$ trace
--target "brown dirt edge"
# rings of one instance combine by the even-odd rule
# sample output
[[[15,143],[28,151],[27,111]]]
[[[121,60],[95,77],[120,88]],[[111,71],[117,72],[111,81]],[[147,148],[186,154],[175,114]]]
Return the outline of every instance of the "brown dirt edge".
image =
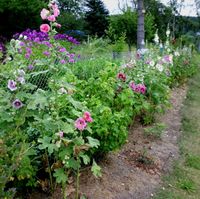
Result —
[[[89,169],[81,173],[80,182],[80,193],[88,199],[149,199],[162,184],[161,176],[171,171],[173,162],[175,160],[179,158],[179,148],[177,143],[180,136],[181,118],[180,110],[184,99],[186,95],[186,87],[172,89],[171,96],[171,101],[172,107],[163,115],[158,117],[157,122],[166,124],[166,128],[160,139],[150,139],[144,136],[144,129],[145,127],[138,123],[134,123],[134,125],[130,127],[128,141],[119,151],[109,153],[99,164],[102,169],[102,178],[95,178],[89,170]],[[61,199],[60,191],[56,192],[52,196],[46,197],[33,194],[30,198],[42,198]],[[153,161],[153,164],[142,164],[141,161],[137,161],[145,151],[147,157],[147,161]],[[74,190],[70,185],[68,188]],[[73,196],[68,198],[74,198]]]

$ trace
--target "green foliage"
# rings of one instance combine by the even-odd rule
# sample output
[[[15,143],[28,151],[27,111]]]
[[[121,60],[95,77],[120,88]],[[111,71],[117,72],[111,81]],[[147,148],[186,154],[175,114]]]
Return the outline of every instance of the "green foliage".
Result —
[[[134,44],[136,44],[137,30],[137,13],[136,11],[132,11],[131,8],[128,7],[122,14],[110,16],[110,19],[109,28],[107,32],[108,36],[113,43],[114,43],[119,40],[120,37],[125,34],[125,40],[129,47],[129,50],[131,50],[131,46]],[[155,31],[154,20],[154,16],[151,14],[147,14],[145,17],[145,32],[147,40],[151,40],[153,37]]]
[[[40,16],[39,15],[40,11],[47,3],[47,1],[43,0],[31,0],[33,1],[25,0],[2,0],[4,1],[0,1],[0,20],[2,21],[0,27],[0,35],[4,35],[5,37],[9,37],[13,35],[14,33],[23,31],[24,30],[31,27],[33,29],[38,27],[41,22]],[[8,20],[2,20],[6,18]],[[27,22],[28,19],[28,24]]]
[[[198,156],[193,155],[189,155],[186,159],[186,163],[185,161],[186,166],[192,167],[192,168],[200,170],[200,157]]]

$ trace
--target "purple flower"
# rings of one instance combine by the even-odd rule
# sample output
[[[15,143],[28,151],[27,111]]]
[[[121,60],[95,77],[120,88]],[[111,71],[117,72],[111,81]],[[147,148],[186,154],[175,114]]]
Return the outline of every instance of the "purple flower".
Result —
[[[65,64],[67,62],[63,59],[61,60],[60,61],[61,64]]]
[[[46,56],[50,56],[50,52],[46,51],[45,51],[42,53]]]
[[[19,99],[15,99],[17,100],[14,100],[12,104],[13,108],[18,109],[20,109],[23,105],[23,104]]]
[[[26,59],[29,59],[30,58],[30,54],[28,53],[26,53],[25,56]]]
[[[59,52],[66,52],[66,48],[63,47],[59,49]]]
[[[34,66],[33,65],[29,65],[27,68],[29,69],[27,70],[33,70],[34,68]]]
[[[16,84],[18,84],[13,80],[8,80],[8,85],[7,86],[11,91],[15,91],[17,88]]]
[[[69,59],[69,63],[75,63],[75,60],[73,59]]]

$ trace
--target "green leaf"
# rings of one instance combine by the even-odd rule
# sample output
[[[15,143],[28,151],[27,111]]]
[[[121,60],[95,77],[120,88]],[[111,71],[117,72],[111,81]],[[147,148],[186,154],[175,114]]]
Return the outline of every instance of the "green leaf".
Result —
[[[93,164],[91,170],[94,176],[97,177],[101,177],[102,175],[100,166],[97,165],[95,161],[96,160],[93,160]]]
[[[89,156],[85,154],[81,154],[80,156],[83,160],[84,164],[87,165],[90,161],[90,157]]]
[[[68,177],[65,172],[63,168],[58,168],[60,169],[56,169],[54,174],[52,175],[56,178],[56,182],[58,183],[62,183],[62,184],[67,182],[68,178]]]
[[[87,136],[88,141],[90,146],[93,147],[99,148],[98,147],[100,144],[99,140],[95,139],[91,137]]]
[[[38,147],[40,149],[48,149],[48,153],[51,155],[54,151],[54,150],[57,151],[58,149],[56,145],[56,144],[49,143],[51,142],[51,138],[46,136],[42,139],[40,138],[39,137],[38,142],[41,143]]]

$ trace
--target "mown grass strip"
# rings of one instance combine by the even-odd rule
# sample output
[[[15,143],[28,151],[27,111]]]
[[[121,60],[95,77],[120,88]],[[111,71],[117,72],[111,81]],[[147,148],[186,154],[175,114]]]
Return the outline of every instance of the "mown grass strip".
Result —
[[[182,109],[182,134],[181,139],[179,143],[180,149],[180,156],[179,160],[174,163],[174,167],[173,172],[169,175],[164,177],[164,181],[163,188],[158,191],[153,199],[200,199],[200,70],[198,67],[197,73],[191,78],[189,82],[187,96],[184,103],[184,107]],[[197,61],[200,60],[200,56],[197,56],[195,61],[198,63]]]

